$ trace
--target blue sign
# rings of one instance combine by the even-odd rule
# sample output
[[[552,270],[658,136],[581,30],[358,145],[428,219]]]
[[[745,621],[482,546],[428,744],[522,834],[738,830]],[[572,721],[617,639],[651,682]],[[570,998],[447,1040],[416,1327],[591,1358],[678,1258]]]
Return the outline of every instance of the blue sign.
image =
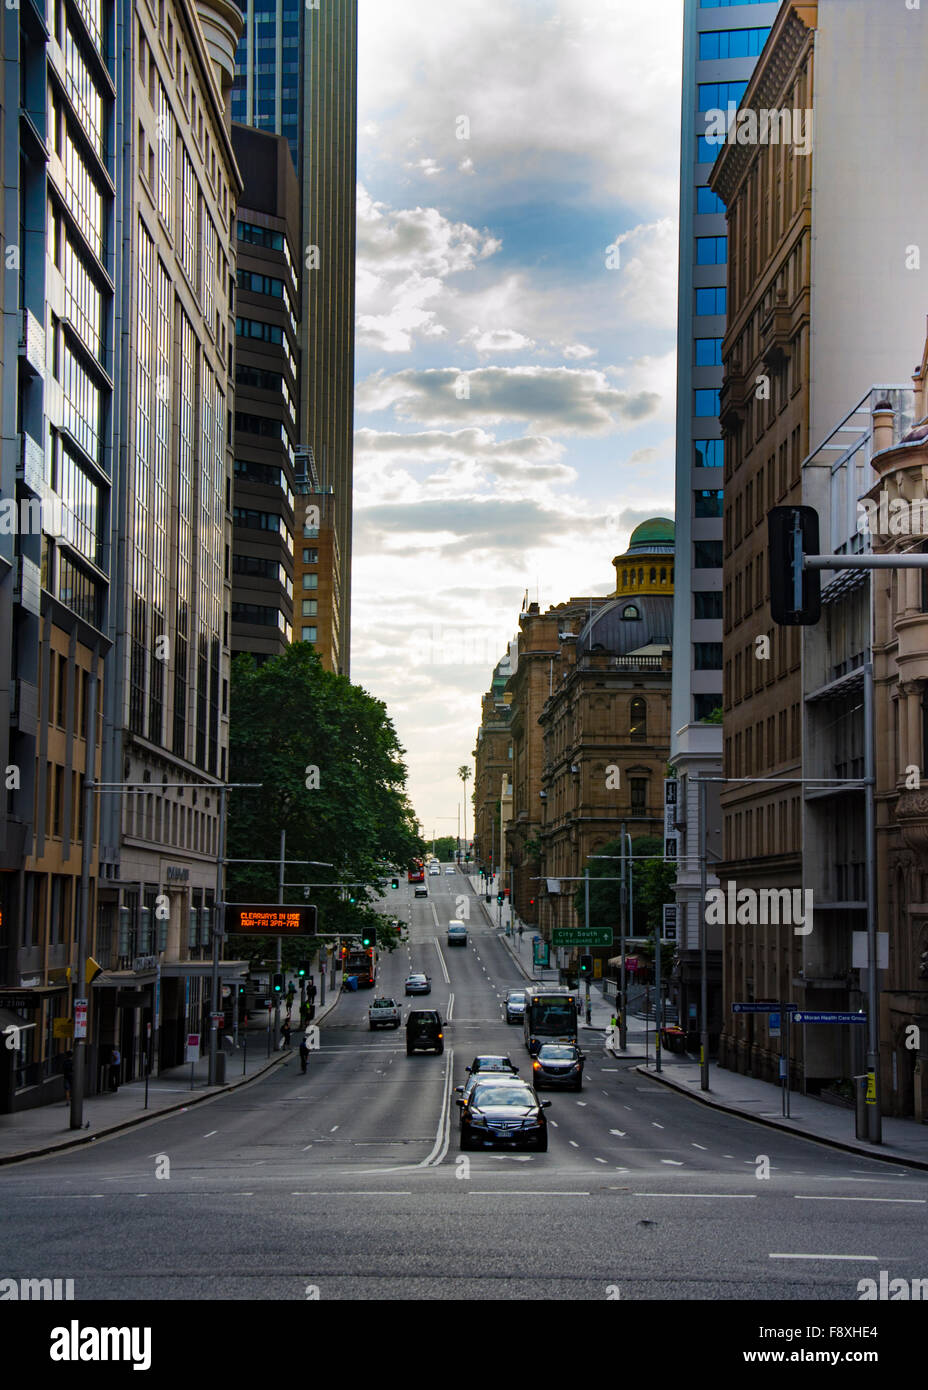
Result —
[[[864,1024],[867,1020],[867,1016],[862,1013],[836,1012],[811,1012],[803,1011],[794,1013],[793,1019],[795,1023]]]
[[[768,1002],[764,1003],[746,1002],[735,1002],[731,1005],[732,1013],[778,1013],[784,1011],[794,1013],[798,1006],[792,1003],[782,1003]]]

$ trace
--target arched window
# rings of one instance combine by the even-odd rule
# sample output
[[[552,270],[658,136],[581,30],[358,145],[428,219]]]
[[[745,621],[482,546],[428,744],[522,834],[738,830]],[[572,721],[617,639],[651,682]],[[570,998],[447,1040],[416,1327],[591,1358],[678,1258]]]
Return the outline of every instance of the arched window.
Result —
[[[630,701],[630,739],[635,740],[645,740],[647,736],[647,708],[645,700],[639,696]]]
[[[624,607],[622,611],[622,618],[625,620],[638,620],[640,616],[638,608],[633,604],[629,604]]]
[[[622,582],[623,588],[628,586],[628,571],[623,569],[622,574]]]
[[[655,584],[657,576],[657,572],[656,567],[652,566],[650,570],[650,582]]]
[[[644,584],[644,571],[643,567],[639,567],[638,572],[638,581],[639,585]]]
[[[667,572],[666,567],[662,567],[660,571],[660,580],[662,584],[666,582]]]

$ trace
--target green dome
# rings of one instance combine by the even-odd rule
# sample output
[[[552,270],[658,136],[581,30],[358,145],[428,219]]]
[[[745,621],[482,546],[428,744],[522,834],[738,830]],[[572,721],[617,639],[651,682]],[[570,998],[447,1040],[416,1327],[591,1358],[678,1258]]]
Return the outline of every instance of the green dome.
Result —
[[[663,517],[657,517],[642,523],[631,533],[629,548],[640,547],[654,543],[660,544],[673,543],[675,530],[673,521]]]

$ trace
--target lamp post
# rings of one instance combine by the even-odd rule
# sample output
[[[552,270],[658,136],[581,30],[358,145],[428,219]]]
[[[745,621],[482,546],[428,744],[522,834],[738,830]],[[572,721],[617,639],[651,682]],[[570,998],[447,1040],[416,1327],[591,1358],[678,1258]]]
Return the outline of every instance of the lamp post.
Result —
[[[464,830],[464,852],[466,853],[467,838],[466,817],[466,784],[471,775],[470,768],[466,765],[461,765],[457,771],[457,775],[463,783],[462,798]]]

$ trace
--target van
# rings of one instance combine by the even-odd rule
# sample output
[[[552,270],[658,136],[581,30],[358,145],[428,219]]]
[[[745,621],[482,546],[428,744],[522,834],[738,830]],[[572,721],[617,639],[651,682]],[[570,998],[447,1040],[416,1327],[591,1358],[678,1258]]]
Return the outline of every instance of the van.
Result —
[[[415,1050],[429,1050],[439,1054],[443,1053],[443,1032],[440,1014],[434,1010],[411,1010],[407,1018],[406,1025],[406,1047],[407,1055],[412,1055]]]
[[[467,928],[465,923],[458,919],[453,919],[449,922],[447,936],[447,942],[449,946],[456,945],[467,946]]]

